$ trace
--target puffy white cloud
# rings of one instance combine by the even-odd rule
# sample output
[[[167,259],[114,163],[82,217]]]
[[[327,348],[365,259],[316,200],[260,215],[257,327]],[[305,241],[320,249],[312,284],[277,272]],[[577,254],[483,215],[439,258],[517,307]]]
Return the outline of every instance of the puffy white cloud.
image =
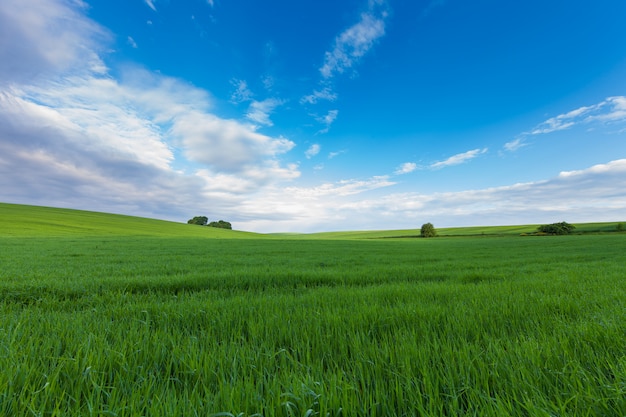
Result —
[[[486,153],[489,149],[486,148],[482,149],[476,149],[468,151],[463,153],[457,154],[443,161],[437,162],[430,165],[431,169],[438,169],[450,166],[461,164],[473,159],[482,154]]]
[[[190,112],[177,116],[171,129],[172,134],[183,144],[187,158],[193,161],[209,165],[220,171],[244,173],[252,165],[262,165],[262,162],[275,156],[286,152],[293,148],[296,144],[284,138],[274,138],[258,133],[252,128],[233,120],[222,119],[214,115],[198,112]]]
[[[238,207],[243,200],[277,183],[292,180],[300,175],[297,164],[282,164],[278,158],[296,145],[286,138],[263,135],[252,125],[237,120],[220,118],[214,111],[210,93],[177,79],[129,66],[120,69],[115,79],[97,56],[105,32],[83,15],[83,2],[8,0],[0,4],[0,32],[11,27],[10,40],[19,43],[24,50],[17,54],[12,46],[0,42],[0,70],[4,76],[0,84],[0,200],[6,201],[79,208],[150,216],[178,220],[210,205],[211,212],[232,213],[234,219],[238,218]],[[25,76],[19,74],[21,62],[12,62],[17,55],[39,71]]]
[[[69,71],[79,72],[85,69],[102,69],[103,65],[97,54],[97,50],[109,40],[110,34],[103,28],[83,15],[86,4],[79,0],[71,2],[52,0],[3,0],[0,4],[0,86],[18,82],[30,82],[42,77]]]

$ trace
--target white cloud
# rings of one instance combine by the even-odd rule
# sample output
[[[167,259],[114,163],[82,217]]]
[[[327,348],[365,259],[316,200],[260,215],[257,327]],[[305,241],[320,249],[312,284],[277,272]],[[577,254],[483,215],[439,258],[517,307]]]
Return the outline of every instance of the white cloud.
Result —
[[[8,15],[12,31],[8,39],[18,41],[27,33],[21,54],[29,64],[42,63],[37,79],[12,74],[20,68],[2,67],[4,85],[0,92],[0,200],[6,201],[97,210],[181,220],[201,209],[228,214],[237,219],[246,214],[237,209],[242,201],[280,182],[292,180],[300,175],[297,164],[281,163],[280,156],[296,146],[289,139],[258,134],[254,126],[218,116],[213,112],[213,101],[209,93],[179,80],[129,66],[121,68],[119,80],[113,77],[98,56],[104,31],[84,16],[81,2],[38,0],[37,4],[25,0],[21,2],[1,2],[0,7],[0,31],[4,30]],[[12,60],[14,51],[0,43],[0,66]],[[24,13],[13,16],[23,5],[28,6]],[[46,48],[54,50],[51,59]],[[56,54],[68,61],[61,62]]]
[[[328,155],[328,159],[333,159],[338,156],[343,154],[347,153],[347,150],[344,150],[340,151],[330,152]]]
[[[528,138],[532,136],[541,135],[569,129],[579,126],[595,127],[599,125],[604,126],[614,124],[621,124],[626,123],[626,96],[614,96],[594,105],[581,107],[548,119],[538,125],[529,132],[522,133],[519,137],[512,141],[508,142],[504,145],[505,150],[510,151],[515,151],[526,145]]]
[[[270,126],[274,125],[270,118],[271,113],[275,110],[275,108],[284,104],[283,100],[275,98],[271,98],[260,101],[253,99],[254,95],[245,80],[234,79],[230,82],[235,88],[235,90],[231,95],[230,101],[235,104],[239,104],[245,102],[250,102],[246,116],[246,118],[260,125]],[[263,82],[268,81],[266,77]]]
[[[431,169],[437,169],[455,165],[461,164],[473,159],[482,154],[486,153],[489,149],[486,148],[482,149],[476,149],[468,151],[463,153],[457,154],[443,161],[437,162],[430,165]]]
[[[72,2],[51,0],[5,0],[0,2],[0,86],[15,83],[30,82],[42,76],[51,76],[63,72],[79,72],[85,69],[102,69],[103,65],[96,52],[112,38],[108,31],[81,14],[87,6],[81,1]]]
[[[257,217],[250,216],[242,225],[252,230],[267,231],[308,231],[394,229],[418,229],[422,223],[429,221],[438,227],[482,225],[529,224],[549,223],[563,220],[571,222],[623,221],[626,210],[626,160],[622,159],[561,175],[545,180],[498,187],[452,192],[421,193],[417,192],[385,193],[386,188],[395,185],[388,177],[375,177],[364,180],[353,180],[327,183],[312,187],[292,187],[270,190],[253,201],[247,200],[242,208],[251,212],[263,207],[264,211],[274,213],[276,218],[269,218],[259,213]]]
[[[522,136],[517,138],[512,141],[505,143],[504,148],[508,151],[515,151],[527,145],[525,142],[525,138]]]
[[[242,103],[243,102],[252,100],[253,95],[252,91],[248,87],[246,80],[231,79],[231,84],[235,87],[235,91],[231,95],[230,101],[236,104]]]
[[[584,170],[566,171],[561,172],[558,177],[561,179],[566,179],[583,178],[587,176],[595,176],[600,175],[624,173],[626,176],[626,159],[621,159],[619,160],[615,160],[605,164],[598,164]]]
[[[155,6],[154,5],[154,0],[144,0],[145,2],[152,10],[156,12],[157,10]]]
[[[214,115],[195,111],[191,111],[177,117],[171,130],[172,134],[184,145],[186,157],[190,160],[209,165],[219,171],[244,173],[249,170],[249,166],[260,166],[264,160],[273,158],[292,149],[296,144],[284,138],[274,138],[261,134],[246,126],[234,120],[222,119]]]
[[[338,115],[338,110],[330,110],[326,115],[321,117],[317,117],[316,120],[324,125],[325,127],[316,133],[320,134],[328,133],[332,124],[336,119]]]
[[[325,53],[324,65],[319,69],[321,74],[324,79],[330,79],[336,74],[340,74],[352,67],[357,62],[374,46],[375,42],[385,34],[385,21],[387,13],[383,6],[381,11],[377,6],[385,4],[381,1],[369,2],[369,10],[361,14],[359,22],[347,29],[335,38],[333,49]]]
[[[281,99],[271,98],[261,101],[252,101],[247,112],[246,117],[250,120],[259,124],[267,126],[272,126],[273,122],[271,121],[270,116],[274,109],[284,103]]]
[[[138,47],[138,46],[135,40],[130,36],[127,37],[127,42],[132,48],[137,49]]]
[[[425,221],[430,221],[439,226],[495,225],[514,224],[533,224],[559,221],[578,222],[622,221],[626,208],[626,158],[577,171],[562,173],[557,177],[546,180],[499,187],[453,192],[441,192],[429,194],[415,193],[399,193],[386,195],[375,198],[337,204],[335,210],[345,213],[345,218],[358,221],[346,224],[343,230],[357,230],[364,227],[364,223],[359,223],[358,219],[375,217],[379,219],[389,219],[394,225],[385,222],[385,228],[416,228]]]
[[[301,104],[309,103],[310,104],[316,104],[319,100],[335,101],[337,98],[337,94],[332,91],[330,87],[325,87],[320,90],[314,90],[312,94],[302,97],[300,101]]]
[[[270,75],[266,75],[261,78],[261,80],[263,85],[266,90],[270,91],[274,87],[275,81],[274,77],[273,77]]]
[[[408,174],[414,171],[418,168],[417,164],[412,162],[406,162],[408,163],[403,163],[400,167],[399,166],[395,172],[396,175]]]
[[[285,191],[287,195],[306,200],[330,196],[338,196],[342,197],[354,195],[381,188],[390,186],[395,184],[395,182],[390,181],[388,176],[375,176],[365,180],[343,180],[333,183],[325,183],[318,186],[308,188],[300,187],[287,187]]]
[[[321,147],[319,144],[314,144],[309,147],[309,148],[305,153],[306,158],[309,159],[310,159],[320,153]]]

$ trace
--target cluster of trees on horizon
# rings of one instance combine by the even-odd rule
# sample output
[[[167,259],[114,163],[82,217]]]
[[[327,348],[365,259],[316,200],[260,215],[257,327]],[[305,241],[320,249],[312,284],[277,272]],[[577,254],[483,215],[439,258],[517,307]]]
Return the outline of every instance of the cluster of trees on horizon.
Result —
[[[212,227],[232,230],[232,226],[231,223],[223,220],[208,222],[208,218],[205,216],[196,216],[191,219],[187,221],[187,224],[191,224]]]

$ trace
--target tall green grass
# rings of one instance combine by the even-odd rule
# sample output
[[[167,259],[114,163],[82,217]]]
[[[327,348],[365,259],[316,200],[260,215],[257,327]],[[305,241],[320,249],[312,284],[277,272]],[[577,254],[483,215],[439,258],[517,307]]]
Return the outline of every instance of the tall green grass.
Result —
[[[626,234],[613,234],[552,237],[451,237],[440,239],[310,240],[278,239],[211,239],[204,237],[113,235],[40,237],[0,236],[0,416],[191,416],[195,415],[332,416],[626,416],[626,268],[622,258],[626,250]]]

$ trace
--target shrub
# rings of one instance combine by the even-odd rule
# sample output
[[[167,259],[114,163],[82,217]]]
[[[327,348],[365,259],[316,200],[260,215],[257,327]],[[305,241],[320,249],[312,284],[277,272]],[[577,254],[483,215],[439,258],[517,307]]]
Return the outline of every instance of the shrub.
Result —
[[[186,222],[189,224],[201,225],[203,226],[207,224],[208,220],[209,219],[205,216],[196,216]]]
[[[232,229],[232,226],[230,222],[220,220],[216,222],[214,221],[209,223],[208,225],[209,227],[213,227],[227,229]]]
[[[539,232],[551,235],[563,235],[570,234],[576,227],[566,222],[559,222],[561,223],[556,223],[538,226],[538,230]]]

